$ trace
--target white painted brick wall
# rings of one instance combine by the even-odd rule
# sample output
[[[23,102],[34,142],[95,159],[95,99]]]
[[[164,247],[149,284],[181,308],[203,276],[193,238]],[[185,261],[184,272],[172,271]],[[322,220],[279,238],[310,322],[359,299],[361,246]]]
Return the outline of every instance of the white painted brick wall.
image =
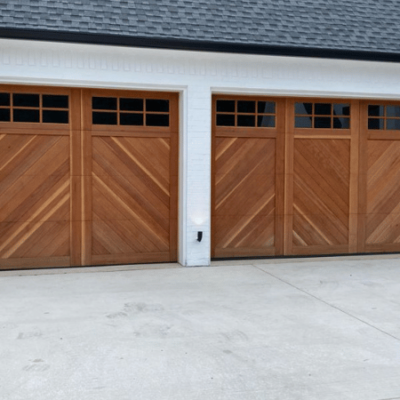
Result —
[[[211,187],[210,183],[211,169],[211,94],[210,87],[193,83],[188,86],[187,93],[187,110],[184,114],[187,120],[187,131],[183,133],[186,138],[186,145],[184,149],[188,162],[181,167],[186,171],[185,177],[180,183],[180,193],[185,196],[186,212],[186,218],[181,218],[181,229],[185,232],[182,242],[183,255],[180,262],[185,265],[208,265],[210,261],[210,209]],[[203,232],[203,238],[201,242],[197,241],[197,231]]]
[[[145,49],[91,45],[53,43],[0,39],[0,83],[112,88],[178,91],[181,95],[179,211],[179,261],[186,266],[209,265],[210,251],[211,113],[211,93],[261,94],[265,95],[400,99],[400,64],[282,57]],[[197,243],[197,231],[204,231],[203,242]]]

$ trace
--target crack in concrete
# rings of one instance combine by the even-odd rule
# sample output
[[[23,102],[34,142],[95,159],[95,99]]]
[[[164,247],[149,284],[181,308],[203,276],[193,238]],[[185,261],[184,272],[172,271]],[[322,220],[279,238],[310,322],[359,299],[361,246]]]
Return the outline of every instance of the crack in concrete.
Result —
[[[276,276],[275,275],[260,268],[254,264],[252,266],[261,271],[278,280],[311,297],[343,313],[352,318],[353,318],[366,325],[400,342],[400,338],[397,337],[371,324],[348,312],[312,294],[305,290],[298,287],[292,283],[288,282],[281,278]],[[398,398],[380,399],[383,400],[400,400],[400,397],[396,397]]]

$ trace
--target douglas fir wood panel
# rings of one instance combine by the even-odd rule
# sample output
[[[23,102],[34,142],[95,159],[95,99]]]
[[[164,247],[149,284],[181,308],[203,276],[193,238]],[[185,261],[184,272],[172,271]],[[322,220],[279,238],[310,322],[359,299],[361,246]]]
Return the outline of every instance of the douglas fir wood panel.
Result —
[[[32,87],[1,86],[0,91],[0,268],[20,268],[44,266],[69,266],[75,254],[70,247],[74,238],[74,229],[71,218],[72,203],[71,198],[74,194],[71,184],[72,161],[71,156],[71,138],[75,135],[72,129],[74,122],[70,115],[71,91],[62,89],[47,89]]]
[[[178,95],[157,93],[6,86],[0,86],[0,269],[6,269],[169,261],[175,261],[177,256],[178,125]]]
[[[326,245],[326,252],[330,252],[330,248],[343,245],[348,245],[349,237],[349,188],[350,166],[350,140],[322,139],[295,139],[294,162],[293,238],[294,252],[302,252],[300,248],[316,246],[322,247]]]
[[[351,201],[350,195],[357,197],[357,175],[351,180],[352,174],[357,174],[358,168],[358,147],[352,152],[352,146],[358,146],[358,124],[352,121],[358,121],[358,102],[346,100],[310,99],[293,99],[294,119],[289,123],[294,124],[293,179],[293,206],[292,245],[291,254],[319,254],[348,253],[350,248],[356,250],[357,204]]]
[[[213,147],[213,220],[212,245],[214,257],[229,257],[275,255],[283,252],[283,233],[281,220],[283,213],[283,154],[282,103],[273,99],[223,96],[214,98]]]
[[[364,145],[364,159],[363,168],[360,172],[364,176],[362,190],[365,199],[360,208],[363,214],[364,221],[361,225],[360,240],[363,240],[362,247],[365,252],[395,252],[400,251],[400,148],[400,104],[395,102],[365,101],[362,105],[364,117],[362,124],[362,141]]]
[[[319,99],[269,99],[220,95],[213,99],[213,172],[212,257],[227,257],[273,255],[308,255],[357,252],[359,232],[359,184],[360,110],[358,101]],[[276,109],[260,108],[259,101],[276,102]],[[260,115],[276,119],[263,120]]]
[[[84,107],[86,118],[83,133],[84,174],[87,186],[84,190],[85,225],[83,239],[83,264],[90,265],[172,261],[176,261],[177,187],[177,95],[120,92],[84,91]],[[159,128],[154,124],[163,124]]]

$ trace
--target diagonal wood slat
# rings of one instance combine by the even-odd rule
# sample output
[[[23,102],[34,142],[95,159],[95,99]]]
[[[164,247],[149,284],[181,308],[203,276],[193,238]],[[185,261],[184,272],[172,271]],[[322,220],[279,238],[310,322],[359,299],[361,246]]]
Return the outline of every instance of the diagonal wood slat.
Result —
[[[228,254],[231,250],[237,257],[242,251],[245,255],[250,249],[269,250],[274,248],[275,216],[275,139],[237,138],[216,138],[215,157],[215,199],[213,220],[215,229],[214,247],[217,254]]]
[[[367,210],[366,233],[366,244],[389,244],[400,243],[400,142],[387,140],[375,140],[368,142],[368,160],[367,183]]]
[[[69,137],[30,135],[3,135],[0,145],[0,207],[0,266],[2,260],[14,258],[57,257],[70,256],[70,169],[69,162],[70,156]]]
[[[41,118],[36,122],[0,121],[0,269],[63,266],[99,265],[177,261],[177,232],[179,117],[179,93],[165,93],[113,90],[24,87],[2,85],[2,90],[13,99],[15,93],[36,93],[40,100],[37,110]],[[115,125],[98,124],[93,118],[93,97],[114,97],[119,105],[119,98],[142,99],[145,106],[143,112],[144,126],[126,125],[120,117]],[[68,106],[68,121],[45,121],[45,110],[53,108],[44,106],[44,95],[65,96]],[[161,126],[153,126],[146,108],[148,99],[160,99],[163,107],[168,102],[168,123]],[[118,109],[117,113],[128,112]]]
[[[168,139],[160,138],[147,138],[113,137],[93,137],[93,210],[93,256],[149,253],[154,252],[165,252],[169,251],[170,211],[170,144]]]
[[[330,139],[315,140],[295,139],[294,158],[294,187],[293,210],[293,245],[298,246],[326,246],[343,245],[348,243],[349,225],[349,189],[350,167],[350,141]]]

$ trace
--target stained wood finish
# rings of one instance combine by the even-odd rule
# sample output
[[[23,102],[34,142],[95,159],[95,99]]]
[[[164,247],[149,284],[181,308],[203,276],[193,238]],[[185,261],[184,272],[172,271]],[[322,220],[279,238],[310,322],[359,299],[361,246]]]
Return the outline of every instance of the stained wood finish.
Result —
[[[130,136],[127,126],[116,132],[109,128],[107,133],[104,126],[96,127],[91,125],[91,97],[94,93],[108,96],[112,92],[69,89],[2,86],[0,92],[62,94],[69,97],[69,124],[59,124],[0,122],[0,269],[9,269],[168,261],[176,261],[177,248],[178,102],[177,95],[151,93],[153,98],[166,98],[170,100],[171,126],[158,130],[153,127],[146,127],[140,131],[135,127]],[[124,96],[142,96],[146,93],[123,91]]]
[[[294,190],[293,213],[293,253],[297,252],[297,247],[305,247],[320,246],[320,252],[324,252],[323,246],[329,247],[347,245],[349,240],[349,187],[350,165],[350,140],[320,139],[295,139],[294,158]]]
[[[367,148],[368,153],[367,194],[366,245],[391,244],[398,244],[400,251],[400,140],[396,141],[386,140],[369,140]]]
[[[262,255],[306,255],[355,253],[366,247],[362,237],[366,226],[372,226],[365,217],[367,210],[363,211],[364,190],[363,177],[368,175],[365,169],[364,143],[367,139],[367,132],[364,139],[360,138],[361,121],[367,120],[365,105],[356,100],[336,99],[275,99],[280,106],[276,116],[277,130],[266,130],[265,137],[259,128],[250,129],[217,127],[214,110],[213,139],[213,253],[213,257],[257,256]],[[351,123],[349,129],[336,129],[295,128],[295,102],[349,104]],[[257,203],[272,197],[275,192],[275,208],[269,211],[275,214],[273,229],[270,221],[252,211]],[[247,237],[243,226],[251,226],[251,221],[258,221],[255,229]],[[214,109],[217,99],[243,99],[244,97],[224,96],[214,96]],[[243,236],[248,240],[244,249],[238,245]],[[388,227],[388,231],[395,235],[393,227]],[[392,221],[395,212],[390,215]]]
[[[231,257],[273,255],[283,253],[283,232],[281,220],[283,213],[283,152],[284,148],[283,127],[281,123],[277,123],[275,128],[243,128],[231,129],[217,126],[214,117],[213,128],[213,157],[214,161],[213,188],[213,221],[212,244],[213,257]],[[274,99],[256,98],[257,101],[276,101],[276,115],[283,111],[282,102]],[[242,100],[253,100],[255,98],[241,97]],[[229,100],[234,97],[224,96],[223,99]],[[215,109],[217,96],[213,103]]]
[[[92,265],[149,262],[176,261],[177,187],[177,137],[178,133],[177,116],[177,95],[161,94],[156,97],[168,99],[171,105],[171,120],[170,127],[157,130],[153,127],[134,128],[130,136],[127,127],[106,127],[93,125],[88,117],[84,123],[83,163],[87,186],[84,190],[85,218],[83,241],[83,265]],[[130,97],[128,92],[118,92],[87,91],[84,95],[84,114],[89,115],[91,96],[117,96],[122,93],[126,97]]]
[[[215,204],[214,208],[215,238],[215,256],[239,256],[247,254],[252,249],[260,255],[267,255],[274,254],[275,210],[275,139],[216,138],[215,172]]]
[[[360,107],[360,126],[361,130],[360,143],[359,216],[358,243],[360,252],[375,253],[400,251],[400,232],[399,228],[400,218],[400,176],[399,172],[400,160],[400,131],[380,130],[368,130],[368,104],[391,105],[399,105],[395,102],[373,101],[362,101]]]
[[[71,140],[75,135],[73,129],[74,122],[70,120],[70,124],[47,124],[0,123],[0,269],[35,267],[39,265],[52,266],[69,266],[75,254],[71,247],[75,234],[71,215],[73,211],[71,199],[74,193],[71,187],[72,175]],[[5,86],[0,91],[18,93],[37,93],[64,94],[71,98],[74,94],[68,90],[49,90],[37,88],[20,88]]]

